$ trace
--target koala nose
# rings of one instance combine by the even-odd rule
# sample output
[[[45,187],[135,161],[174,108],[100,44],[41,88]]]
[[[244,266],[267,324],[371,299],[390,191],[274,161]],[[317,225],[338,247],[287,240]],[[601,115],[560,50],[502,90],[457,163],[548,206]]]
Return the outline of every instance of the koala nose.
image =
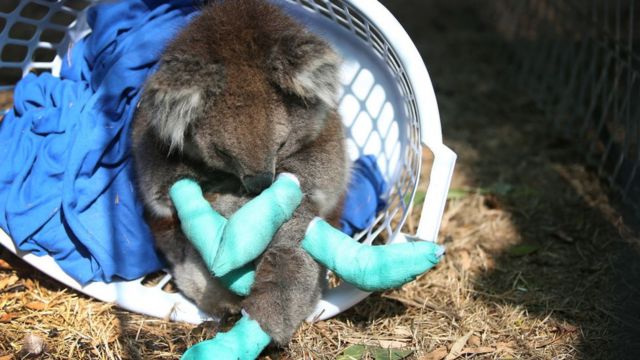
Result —
[[[274,173],[267,172],[263,172],[256,175],[251,175],[243,176],[242,181],[247,190],[253,194],[257,194],[261,192],[272,184],[274,179]]]

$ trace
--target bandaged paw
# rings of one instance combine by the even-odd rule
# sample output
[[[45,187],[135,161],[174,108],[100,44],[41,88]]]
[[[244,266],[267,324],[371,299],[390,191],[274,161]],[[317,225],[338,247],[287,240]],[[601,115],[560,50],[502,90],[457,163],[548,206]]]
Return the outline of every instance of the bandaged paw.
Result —
[[[251,319],[248,315],[244,315],[234,326],[230,331],[223,333],[219,333],[212,339],[204,341],[193,346],[186,351],[181,358],[183,360],[202,360],[206,359],[227,360],[255,360],[265,347],[270,343],[271,339],[262,329],[256,321]]]
[[[344,280],[365,291],[378,291],[398,287],[414,279],[437,264],[444,252],[444,248],[438,244],[424,241],[374,246],[365,245],[357,242],[342,232],[334,228],[320,218],[316,218],[309,224],[302,246],[314,259],[335,273]]]

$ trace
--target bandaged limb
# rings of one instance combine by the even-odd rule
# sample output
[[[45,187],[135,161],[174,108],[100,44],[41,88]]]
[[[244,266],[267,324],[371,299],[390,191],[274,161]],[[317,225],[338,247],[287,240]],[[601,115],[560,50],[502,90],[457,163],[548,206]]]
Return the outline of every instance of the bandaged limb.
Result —
[[[176,207],[184,232],[201,254],[209,269],[235,292],[242,295],[248,294],[254,275],[251,262],[264,252],[278,228],[290,218],[302,199],[302,193],[296,180],[290,176],[280,176],[273,185],[236,212],[228,222],[212,208],[204,198],[198,185],[190,180],[181,180],[172,187],[170,195]],[[302,246],[314,259],[335,273],[341,278],[361,289],[368,291],[376,291],[398,287],[414,279],[437,264],[444,251],[443,247],[431,242],[414,242],[376,246],[362,245],[322,220],[317,218],[308,227]]]
[[[302,246],[314,259],[335,273],[342,279],[365,291],[379,291],[398,287],[414,279],[434,266],[438,263],[444,251],[443,247],[432,242],[423,241],[373,246],[365,245],[355,241],[347,235],[333,227],[320,218],[316,218],[309,224]]]
[[[199,343],[193,346],[186,351],[181,358],[181,360],[203,360],[207,359],[226,360],[252,360],[257,358],[262,351],[271,341],[269,335],[265,333],[257,322],[253,320],[245,313],[242,318],[236,323],[232,329],[227,332],[219,333],[213,338]]]

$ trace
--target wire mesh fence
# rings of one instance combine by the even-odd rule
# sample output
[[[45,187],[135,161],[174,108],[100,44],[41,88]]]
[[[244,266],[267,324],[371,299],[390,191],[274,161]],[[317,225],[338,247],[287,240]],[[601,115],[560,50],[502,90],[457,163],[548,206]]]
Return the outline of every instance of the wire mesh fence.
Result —
[[[635,210],[636,219],[640,218],[640,46],[640,24],[638,20],[639,10],[634,0],[502,0],[496,3],[496,26],[505,35],[514,58],[512,70],[514,77],[520,86],[527,89],[538,104],[553,121],[555,128],[580,145],[588,161],[619,196]]]

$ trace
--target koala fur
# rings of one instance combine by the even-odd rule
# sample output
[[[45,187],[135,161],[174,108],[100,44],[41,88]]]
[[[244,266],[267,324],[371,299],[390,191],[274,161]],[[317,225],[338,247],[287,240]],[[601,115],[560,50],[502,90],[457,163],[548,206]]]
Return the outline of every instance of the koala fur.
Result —
[[[340,58],[327,43],[295,22],[278,8],[262,0],[224,0],[211,3],[169,44],[162,57],[158,70],[146,83],[133,126],[132,140],[138,188],[147,210],[158,248],[169,262],[177,287],[212,315],[244,308],[278,344],[286,344],[319,299],[324,277],[323,269],[299,246],[309,222],[317,215],[335,223],[340,214],[343,196],[348,183],[348,167],[342,123],[336,109]],[[298,175],[305,198],[291,219],[279,229],[269,247],[257,261],[256,281],[248,298],[240,299],[222,287],[208,271],[200,257],[181,232],[168,193],[169,187],[179,178],[190,177],[199,182],[215,209],[226,217],[272,183],[275,173],[290,172]]]

